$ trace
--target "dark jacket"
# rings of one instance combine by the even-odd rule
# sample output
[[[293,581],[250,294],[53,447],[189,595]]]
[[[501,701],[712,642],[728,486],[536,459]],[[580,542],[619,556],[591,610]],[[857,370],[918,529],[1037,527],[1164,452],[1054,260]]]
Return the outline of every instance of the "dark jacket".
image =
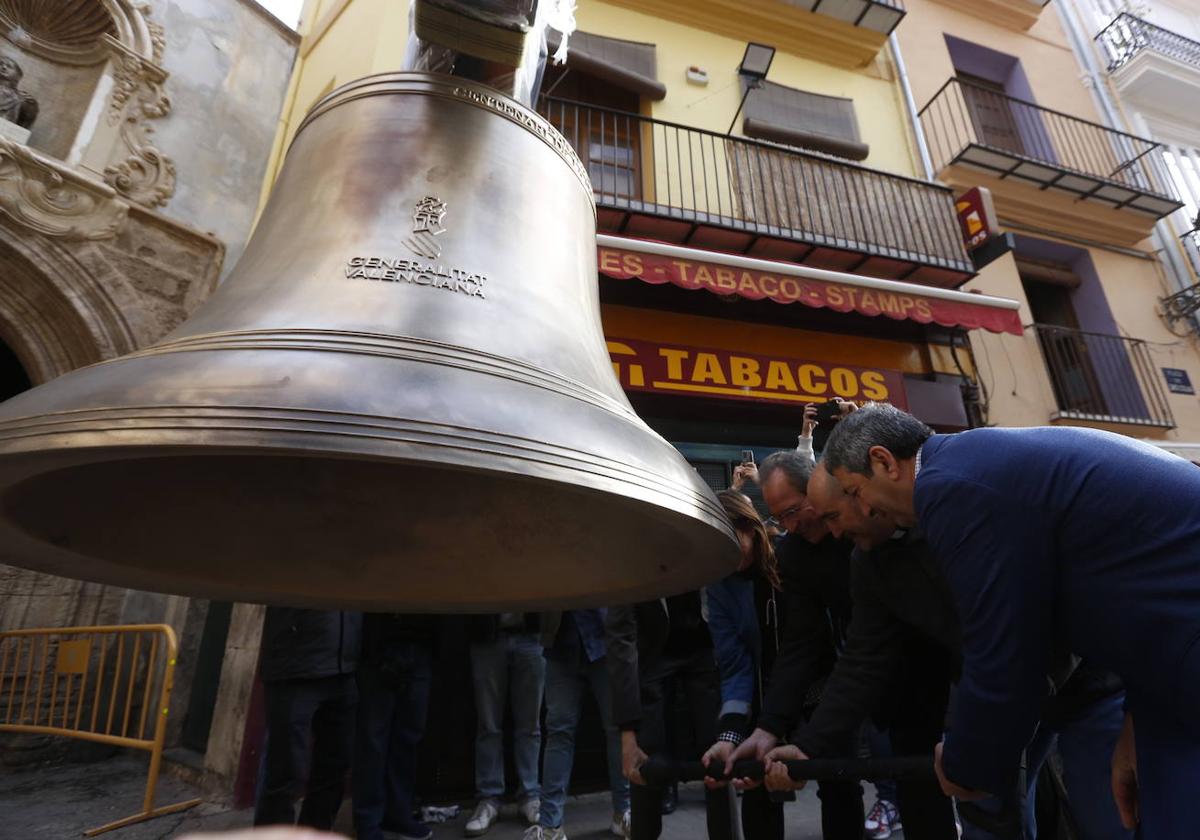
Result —
[[[782,622],[782,643],[773,667],[758,726],[782,738],[796,725],[802,707],[814,705],[822,690],[823,683],[832,670],[851,618],[850,567],[851,544],[829,537],[814,546],[798,535],[788,535],[778,543],[776,550],[786,602],[786,617]]]
[[[699,619],[701,596],[698,591],[665,599],[609,608],[605,620],[605,629],[607,652],[606,665],[610,679],[613,709],[613,719],[621,730],[637,730],[642,716],[641,687],[640,673],[644,673],[653,662],[663,655],[712,644],[707,628]]]
[[[722,706],[718,726],[720,730],[748,734],[752,721],[761,705],[764,690],[783,635],[780,623],[783,595],[774,591],[762,573],[755,569],[735,573],[707,587],[708,621],[719,671]]]
[[[362,665],[377,668],[387,668],[398,655],[404,658],[402,648],[415,644],[424,646],[432,649],[438,640],[439,630],[444,619],[442,616],[393,613],[366,613],[363,622]]]
[[[1166,732],[1175,727],[1180,738],[1200,738],[1200,528],[1200,472],[1193,464],[1127,437],[1079,428],[976,429],[955,435],[935,435],[924,444],[913,496],[917,520],[949,582],[963,625],[963,668],[942,760],[947,776],[958,784],[987,791],[1006,790],[1041,713],[1050,653],[1045,640],[1054,638],[1096,666],[1113,671],[1125,682],[1131,713],[1153,717]]]
[[[355,612],[329,611],[276,607],[268,607],[264,622],[260,658],[260,676],[263,681],[321,678],[354,672],[360,656],[362,628],[362,614]]]
[[[851,560],[851,586],[854,608],[844,650],[825,685],[822,700],[809,721],[795,734],[795,742],[811,757],[832,757],[869,714],[886,724],[898,692],[908,691],[911,679],[955,680],[961,670],[962,652],[961,629],[952,594],[938,564],[924,538],[911,531],[868,553],[855,550]],[[1043,707],[1042,722],[1055,729],[1093,703],[1123,690],[1119,679],[1064,652],[1054,653],[1045,685],[1054,692]],[[914,662],[915,657],[925,657],[928,662]]]
[[[488,643],[495,642],[501,634],[501,614],[481,614],[470,616],[468,622],[470,642],[475,643]],[[520,632],[535,634],[540,634],[540,614],[535,612],[525,612],[522,617]]]
[[[897,668],[912,649],[906,644],[914,632],[950,651],[955,666],[950,670],[957,671],[962,640],[957,617],[948,587],[924,540],[911,534],[892,540],[868,554],[855,550],[850,561],[853,614],[842,655],[825,685],[821,701],[808,723],[796,734],[795,741],[808,756],[831,757],[869,714],[886,712],[881,703],[895,685]],[[943,681],[949,676],[942,665]]]
[[[584,663],[594,662],[606,656],[605,637],[605,621],[606,611],[603,607],[568,611],[549,611],[541,613],[540,628],[540,641],[547,659],[572,662],[577,660]]]

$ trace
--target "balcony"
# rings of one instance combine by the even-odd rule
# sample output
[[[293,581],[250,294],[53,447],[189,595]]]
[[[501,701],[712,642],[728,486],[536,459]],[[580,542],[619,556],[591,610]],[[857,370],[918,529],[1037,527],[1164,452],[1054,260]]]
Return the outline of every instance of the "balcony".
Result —
[[[687,4],[675,0],[607,0],[614,5],[743,41],[761,41],[769,33],[767,41],[781,50],[837,66],[857,68],[869,65],[887,42],[887,38],[906,14],[902,0],[695,0]]]
[[[1190,114],[1200,109],[1200,43],[1160,27],[1127,13],[1122,13],[1095,38],[1109,61],[1108,68],[1114,86],[1125,99],[1143,110],[1157,111],[1168,116]]]
[[[991,190],[1001,218],[1089,239],[1133,247],[1148,236],[1156,221],[1182,206],[1170,190],[1159,144],[1009,96],[987,87],[955,78],[948,81],[919,114],[940,178],[958,189],[984,185]]]
[[[1028,30],[1038,21],[1044,8],[1051,0],[937,0],[943,4],[950,6],[1016,30]]]
[[[939,185],[874,170],[823,155],[777,144],[726,135],[555,98],[543,98],[540,111],[568,139],[589,171],[598,207],[598,227],[602,231],[798,263],[946,287],[958,286],[975,273],[958,226],[952,191]]]
[[[1058,408],[1051,420],[1079,421],[1173,428],[1175,423],[1166,395],[1144,341],[1043,324],[1032,324],[1031,329],[1037,336]]]

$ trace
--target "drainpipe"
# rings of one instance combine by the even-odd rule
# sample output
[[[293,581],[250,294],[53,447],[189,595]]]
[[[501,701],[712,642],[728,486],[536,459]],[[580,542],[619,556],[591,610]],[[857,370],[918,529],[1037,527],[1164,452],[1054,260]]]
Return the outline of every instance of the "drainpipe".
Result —
[[[898,75],[909,117],[909,121],[913,129],[918,150],[927,180],[934,180],[934,170],[924,131],[918,115],[918,111],[913,94],[898,40],[893,31],[889,36],[889,45]]]
[[[1092,39],[1079,20],[1073,0],[1061,0],[1055,5],[1074,51],[1079,57],[1085,72],[1085,77],[1101,112],[1109,126],[1131,133],[1139,133],[1122,118],[1120,112],[1111,99],[1107,86],[1107,74],[1099,64],[1091,43]],[[1180,256],[1173,243],[1174,235],[1166,218],[1157,222],[1151,237],[1154,247],[1167,268],[1167,274],[1174,283],[1176,291],[1191,287],[1193,281],[1187,267],[1181,264]]]

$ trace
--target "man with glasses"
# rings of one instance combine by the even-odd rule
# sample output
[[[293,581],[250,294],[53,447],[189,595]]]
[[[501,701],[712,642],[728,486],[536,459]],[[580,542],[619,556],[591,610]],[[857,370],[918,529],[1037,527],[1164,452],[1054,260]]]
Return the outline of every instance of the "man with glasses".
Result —
[[[773,517],[787,533],[775,547],[786,599],[782,641],[756,729],[738,753],[763,755],[783,739],[799,721],[795,720],[796,697],[803,697],[805,714],[817,707],[825,681],[833,669],[850,620],[850,556],[853,544],[835,538],[807,498],[807,486],[815,465],[806,453],[786,450],[767,457],[758,468],[763,498]],[[862,789],[858,782],[820,782],[817,792],[822,804],[822,829],[825,840],[862,840],[864,820]],[[847,758],[855,755],[855,740],[849,736],[838,751]]]

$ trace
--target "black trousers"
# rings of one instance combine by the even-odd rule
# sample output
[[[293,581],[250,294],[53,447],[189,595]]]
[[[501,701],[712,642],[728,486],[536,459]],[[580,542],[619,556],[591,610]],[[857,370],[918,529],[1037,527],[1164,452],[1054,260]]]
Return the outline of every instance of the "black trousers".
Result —
[[[354,719],[357,696],[354,674],[314,679],[272,681],[264,683],[266,706],[267,738],[263,774],[254,820],[255,825],[295,824],[327,830],[332,827],[343,797],[345,775],[349,768],[354,734]],[[295,800],[304,797],[297,822]]]
[[[745,840],[784,840],[784,801],[773,799],[770,792],[763,786],[743,792],[741,799],[741,815],[742,833]]]
[[[941,741],[949,697],[951,665],[949,652],[943,647],[915,634],[906,641],[896,688],[889,696],[891,707],[886,721],[894,755],[932,757],[937,742]],[[898,808],[906,837],[916,840],[957,840],[957,832],[951,800],[943,794],[935,779],[915,781],[897,780]]]
[[[857,781],[820,781],[817,785],[817,794],[821,804],[822,837],[826,840],[863,840],[865,817],[862,785]],[[839,756],[851,757],[856,754],[857,745],[853,738],[848,738],[838,751]],[[905,835],[923,839],[920,835]]]
[[[360,662],[358,676],[361,698],[352,778],[355,825],[358,840],[383,840],[385,827],[398,833],[409,833],[418,829],[413,824],[418,748],[426,726],[432,678],[432,650],[428,644],[416,642],[395,642],[386,663]]]
[[[663,655],[644,665],[640,674],[642,709],[642,718],[638,738],[642,750],[650,756],[667,752],[670,747],[667,735],[667,718],[679,695],[686,701],[696,742],[703,744],[702,751],[716,740],[716,723],[720,709],[719,679],[712,647],[702,647],[687,655]],[[631,840],[658,840],[662,831],[662,787],[632,784],[631,789]],[[733,840],[733,800],[727,790],[706,790],[706,817],[709,840]],[[699,759],[699,752],[675,758]]]

